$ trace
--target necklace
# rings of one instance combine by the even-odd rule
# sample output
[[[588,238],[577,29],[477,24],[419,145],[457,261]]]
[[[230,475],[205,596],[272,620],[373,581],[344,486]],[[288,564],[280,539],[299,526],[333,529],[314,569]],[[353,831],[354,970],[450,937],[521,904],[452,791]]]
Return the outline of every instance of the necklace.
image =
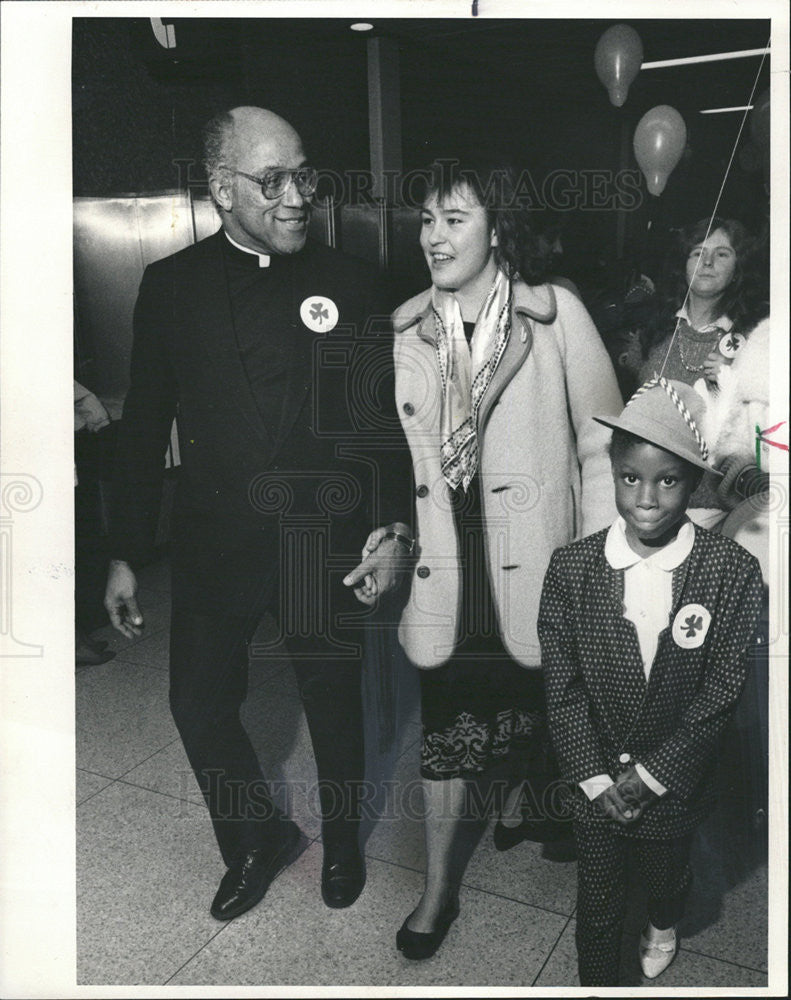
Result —
[[[685,328],[686,324],[679,324],[677,341],[679,357],[684,368],[691,373],[698,373],[704,370],[705,362],[705,356],[702,363],[698,364],[691,364],[687,355],[685,355],[683,344],[683,338],[689,334]],[[712,335],[712,343],[702,342],[708,356],[714,345],[717,341],[718,331],[715,331]],[[701,342],[692,340],[696,347],[700,348]]]

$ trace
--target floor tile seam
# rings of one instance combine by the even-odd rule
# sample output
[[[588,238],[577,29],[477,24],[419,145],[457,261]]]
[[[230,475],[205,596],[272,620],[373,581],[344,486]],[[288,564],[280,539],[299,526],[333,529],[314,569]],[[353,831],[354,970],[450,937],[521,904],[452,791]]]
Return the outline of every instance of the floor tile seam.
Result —
[[[137,659],[133,659],[126,655],[128,650],[135,647],[129,647],[122,650],[118,651],[113,659],[107,662],[117,665],[121,665],[125,664],[130,666],[141,667],[145,669],[154,670],[159,673],[168,672],[168,665],[160,666],[152,666]]]
[[[120,774],[116,776],[113,780],[122,780],[133,771],[147,763],[159,754],[173,746],[181,743],[180,737],[176,736],[150,753],[145,757],[128,768]]]
[[[200,947],[167,978],[160,984],[166,986],[170,984],[176,976],[177,976],[203,951],[211,944],[215,941],[217,937],[225,931],[234,921],[227,921],[224,925],[219,927]]]
[[[759,973],[764,975],[768,975],[768,969],[763,969],[732,960],[687,946],[682,943],[679,946],[679,952],[683,951],[716,961],[720,961],[738,968]]]
[[[573,913],[566,913],[536,903],[532,903],[506,895],[502,893],[482,888],[478,886],[462,880],[461,885],[463,887],[471,889],[499,899],[519,904],[564,918],[567,921],[571,919]]]
[[[97,796],[105,792],[113,785],[117,784],[158,795],[169,799],[176,802],[184,803],[195,806],[197,808],[203,806],[202,801],[185,798],[166,792],[120,778],[108,779],[108,784],[93,792],[76,804],[75,808],[78,809]]]
[[[128,645],[123,648],[131,648],[149,639],[170,628],[170,623],[164,623],[156,627],[148,626],[144,626],[143,634],[133,639],[124,638],[128,640]],[[114,629],[112,635],[116,639],[117,630]],[[103,626],[105,629],[107,626]]]
[[[204,803],[202,799],[192,799],[188,797],[184,797],[168,792],[157,789],[121,778],[117,778],[114,783],[120,784],[143,791],[152,793],[171,800],[189,804],[198,807],[203,807]]]
[[[747,971],[751,971],[768,976],[768,969],[763,969],[741,963],[734,962],[709,953],[688,946],[683,944],[679,944],[679,951],[683,951],[716,961],[720,961]],[[569,918],[568,924],[576,917],[576,905]],[[640,935],[638,930],[631,935],[636,940]]]
[[[129,645],[116,652],[120,653],[127,649],[137,648],[142,644],[162,635],[170,630],[170,625],[166,623],[154,628],[147,628],[145,634],[134,640],[130,641]]]
[[[557,949],[563,936],[570,925],[573,918],[573,914],[568,916],[568,918],[559,933],[553,945],[533,980],[530,987],[536,986],[538,980]]]
[[[485,894],[494,897],[535,909],[561,917],[567,921],[573,919],[574,911],[568,914],[534,903],[529,902],[485,889],[462,880],[461,887]],[[413,867],[368,853],[363,851],[365,859],[375,861],[418,874],[425,875],[425,870]]]
[[[108,784],[104,785],[103,787],[92,792],[83,799],[78,802],[75,802],[75,812],[94,798],[108,789],[111,785],[116,783],[116,779],[108,779]]]
[[[101,772],[100,772],[87,768],[76,765],[74,770],[82,773],[100,777],[105,778],[111,781],[117,780],[116,776],[111,776]]]

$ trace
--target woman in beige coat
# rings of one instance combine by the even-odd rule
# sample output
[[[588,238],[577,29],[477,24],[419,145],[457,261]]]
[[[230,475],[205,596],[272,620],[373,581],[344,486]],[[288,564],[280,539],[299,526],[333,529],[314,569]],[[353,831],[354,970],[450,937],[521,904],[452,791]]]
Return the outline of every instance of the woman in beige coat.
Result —
[[[613,491],[606,448],[608,433],[591,415],[621,412],[622,402],[609,359],[585,307],[565,289],[544,283],[539,246],[515,197],[513,175],[505,168],[449,166],[442,160],[423,204],[420,240],[433,285],[395,311],[396,401],[413,460],[416,502],[416,569],[398,633],[405,652],[421,671],[423,738],[421,761],[426,817],[427,871],[425,893],[398,933],[397,946],[407,958],[427,958],[437,950],[458,912],[458,835],[469,781],[489,773],[500,761],[528,771],[547,735],[536,621],[543,576],[553,549],[610,523],[614,516]]]

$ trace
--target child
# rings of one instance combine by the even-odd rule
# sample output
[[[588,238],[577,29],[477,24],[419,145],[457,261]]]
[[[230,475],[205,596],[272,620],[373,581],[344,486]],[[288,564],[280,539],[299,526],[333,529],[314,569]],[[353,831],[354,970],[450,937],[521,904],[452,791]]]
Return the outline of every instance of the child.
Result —
[[[762,583],[758,561],[733,541],[695,526],[686,518],[687,503],[708,463],[706,445],[697,428],[704,402],[682,382],[655,378],[639,389],[618,418],[595,418],[614,430],[610,453],[619,517],[611,527],[555,551],[545,577],[538,621],[550,730],[563,776],[576,786],[574,826],[578,853],[577,946],[581,986],[617,986],[626,893],[626,855],[630,842],[648,891],[648,922],[639,942],[643,974],[654,979],[672,962],[678,947],[676,932],[691,879],[689,852],[692,832],[714,803],[713,768],[718,738],[735,708],[747,674],[750,640],[758,621]]]

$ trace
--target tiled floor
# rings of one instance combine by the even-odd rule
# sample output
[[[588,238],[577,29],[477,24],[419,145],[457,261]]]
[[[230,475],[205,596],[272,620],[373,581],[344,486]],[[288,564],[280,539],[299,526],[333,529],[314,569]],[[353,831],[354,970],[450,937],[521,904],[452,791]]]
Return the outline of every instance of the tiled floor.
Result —
[[[207,910],[223,869],[205,810],[169,713],[167,695],[168,580],[165,565],[158,564],[142,572],[140,600],[147,616],[146,635],[131,643],[108,628],[94,635],[110,639],[117,658],[101,666],[77,670],[78,983],[86,985],[297,985],[539,987],[578,985],[574,939],[575,863],[548,860],[538,845],[523,843],[504,855],[495,851],[487,828],[466,870],[460,899],[462,913],[435,958],[418,964],[403,959],[394,948],[395,933],[421,892],[424,854],[416,777],[419,730],[415,677],[399,674],[398,723],[390,740],[375,726],[375,710],[368,715],[369,775],[380,783],[374,810],[379,819],[365,824],[368,883],[358,902],[348,910],[327,910],[318,895],[321,861],[320,824],[309,791],[316,776],[305,722],[287,658],[253,661],[245,717],[251,736],[281,804],[286,807],[305,833],[304,850],[272,886],[262,904],[227,925],[213,921]],[[695,848],[697,883],[682,930],[682,951],[662,978],[661,987],[749,987],[766,985],[767,876],[761,848],[733,834],[722,815],[714,815],[701,830]],[[635,955],[641,911],[636,899],[624,939],[623,985],[643,985]]]

